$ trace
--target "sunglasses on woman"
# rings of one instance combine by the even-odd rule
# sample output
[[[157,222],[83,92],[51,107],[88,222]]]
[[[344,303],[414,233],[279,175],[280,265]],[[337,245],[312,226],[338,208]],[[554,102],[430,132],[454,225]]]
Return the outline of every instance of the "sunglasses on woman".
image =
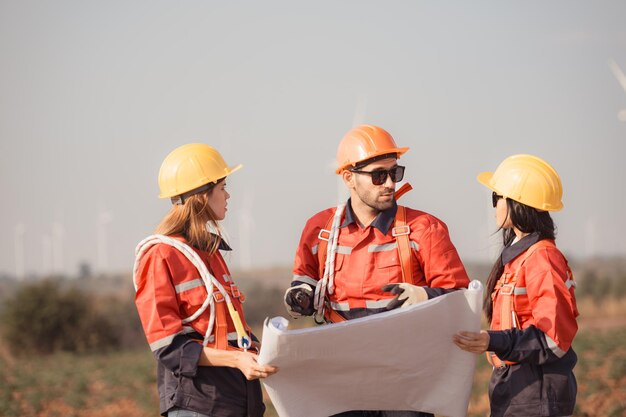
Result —
[[[497,205],[497,203],[499,199],[504,198],[504,196],[498,194],[494,191],[493,193],[492,191],[492,202],[494,209]]]
[[[403,166],[395,166],[388,170],[382,169],[376,169],[372,171],[351,170],[349,171],[359,174],[371,175],[372,185],[381,185],[385,183],[388,175],[394,183],[402,181],[404,175],[405,167]]]

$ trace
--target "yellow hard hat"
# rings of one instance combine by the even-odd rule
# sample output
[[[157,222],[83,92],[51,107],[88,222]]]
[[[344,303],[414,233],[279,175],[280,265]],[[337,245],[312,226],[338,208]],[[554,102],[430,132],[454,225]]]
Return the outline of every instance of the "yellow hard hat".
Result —
[[[348,131],[339,144],[337,152],[337,164],[336,173],[339,174],[349,167],[354,167],[361,162],[380,156],[391,154],[396,154],[397,159],[404,153],[410,149],[407,147],[399,148],[396,144],[392,136],[385,130],[377,126],[371,125],[360,125]]]
[[[197,189],[227,176],[240,169],[242,164],[232,167],[228,166],[219,152],[209,145],[195,143],[181,146],[172,151],[164,160],[160,168],[158,179],[160,191],[159,198],[170,198],[186,194],[191,195],[201,191]]]
[[[562,184],[557,172],[544,160],[535,156],[523,154],[517,154],[509,157],[500,163],[495,172],[483,172],[476,177],[478,181],[498,194],[539,210],[546,211],[557,211],[562,209]]]

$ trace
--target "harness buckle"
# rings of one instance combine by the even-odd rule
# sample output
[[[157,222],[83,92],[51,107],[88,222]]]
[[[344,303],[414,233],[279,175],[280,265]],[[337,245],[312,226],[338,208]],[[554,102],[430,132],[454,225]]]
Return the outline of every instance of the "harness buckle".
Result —
[[[237,337],[237,343],[239,347],[243,349],[244,353],[245,352],[251,347],[251,342],[248,336],[246,334],[245,336]]]
[[[231,292],[233,297],[238,298],[242,295],[241,294],[239,290],[237,285],[235,284],[231,284],[230,289],[231,287]]]
[[[219,291],[215,291],[213,294],[213,298],[214,298],[216,302],[220,302],[224,301],[224,296]]]
[[[502,284],[500,288],[500,293],[503,295],[509,295],[513,294],[515,287],[514,285],[510,284]]]
[[[397,226],[392,229],[392,235],[393,237],[410,234],[410,229],[409,225],[404,225],[400,226]]]
[[[318,235],[318,239],[323,240],[328,242],[330,237],[331,232],[330,230],[322,229],[321,229]]]

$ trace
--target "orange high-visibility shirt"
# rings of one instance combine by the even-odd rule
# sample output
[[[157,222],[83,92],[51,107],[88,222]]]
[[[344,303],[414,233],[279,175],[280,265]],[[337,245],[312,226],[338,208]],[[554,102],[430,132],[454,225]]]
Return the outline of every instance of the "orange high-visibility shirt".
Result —
[[[400,260],[398,256],[396,238],[392,236],[393,222],[398,206],[381,212],[370,226],[361,229],[352,219],[353,216],[348,202],[342,226],[339,230],[337,253],[335,259],[334,293],[329,296],[332,308],[341,312],[356,308],[374,309],[383,308],[393,295],[381,291],[381,287],[390,283],[402,283],[402,274]],[[438,288],[466,288],[469,283],[468,276],[455,248],[450,239],[446,225],[434,216],[421,211],[406,208],[406,221],[410,228],[410,244],[412,255],[413,275],[416,285]],[[318,213],[308,220],[304,228],[296,254],[293,275],[292,285],[302,282],[315,286],[320,277],[317,250],[319,240],[318,235],[336,211],[334,207]]]
[[[143,257],[138,268],[135,301],[145,334],[152,351],[169,345],[176,335],[196,332],[204,336],[207,330],[210,317],[210,308],[206,309],[196,320],[183,325],[182,320],[190,316],[198,310],[207,297],[207,290],[196,268],[179,250],[169,245],[160,243],[150,248]],[[233,282],[224,259],[218,250],[212,255],[194,248],[206,265],[211,273],[224,287],[229,294],[233,305],[245,323],[241,302],[243,296]],[[230,338],[236,340],[235,328],[230,316],[226,313],[227,326]]]
[[[548,338],[548,345],[553,341],[561,351],[559,356],[568,351],[578,328],[576,320],[578,313],[574,292],[574,282],[568,273],[569,268],[565,258],[555,245],[553,240],[547,240],[542,243],[540,247],[533,245],[510,262],[505,265],[501,282],[504,278],[509,283],[513,274],[517,273],[513,301],[513,309],[519,322],[518,327],[523,330],[533,325],[543,332]],[[493,295],[493,314],[491,326],[491,330],[507,330],[502,328],[500,314],[502,307],[502,297],[496,289]]]

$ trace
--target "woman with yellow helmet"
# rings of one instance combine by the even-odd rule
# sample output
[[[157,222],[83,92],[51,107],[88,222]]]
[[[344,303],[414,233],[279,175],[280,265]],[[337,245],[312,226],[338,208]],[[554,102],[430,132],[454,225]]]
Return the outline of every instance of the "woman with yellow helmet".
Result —
[[[172,151],[163,161],[159,174],[160,198],[171,198],[172,207],[157,227],[156,234],[145,239],[137,246],[134,273],[135,301],[148,342],[157,362],[157,379],[161,416],[182,416],[261,417],[264,412],[259,378],[264,378],[276,372],[276,367],[258,364],[256,353],[258,345],[245,321],[242,305],[245,297],[234,282],[220,251],[230,250],[220,231],[218,221],[225,219],[229,194],[226,190],[226,178],[242,166],[229,167],[215,149],[205,144],[187,144]]]
[[[489,390],[491,416],[570,416],[573,412],[578,388],[573,372],[577,357],[571,346],[577,327],[576,318],[578,314],[574,292],[575,283],[566,259],[555,245],[555,227],[549,212],[562,209],[562,185],[557,173],[546,161],[531,155],[514,155],[505,159],[494,172],[483,172],[478,177],[478,181],[492,190],[492,198],[497,225],[503,232],[504,249],[494,265],[487,281],[484,304],[484,310],[490,323],[490,331],[472,332],[460,332],[454,336],[454,341],[461,349],[476,353],[486,352],[493,369]]]

